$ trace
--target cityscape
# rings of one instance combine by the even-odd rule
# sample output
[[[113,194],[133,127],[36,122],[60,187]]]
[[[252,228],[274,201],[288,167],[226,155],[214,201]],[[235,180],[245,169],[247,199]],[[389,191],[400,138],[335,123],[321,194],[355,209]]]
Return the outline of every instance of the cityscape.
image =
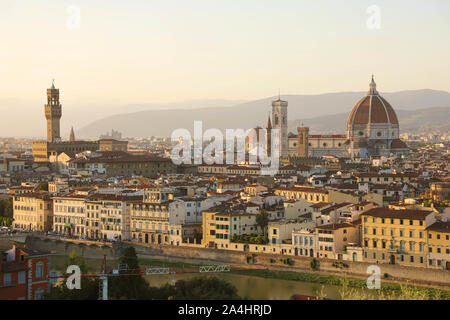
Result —
[[[163,48],[168,40],[179,41],[180,55],[198,54],[206,60],[190,83],[184,86],[175,79],[171,89],[166,78],[145,93],[145,72],[151,70],[174,76],[174,69],[163,59],[156,69],[151,63],[136,67],[151,45],[139,43],[144,52],[133,59],[108,38],[113,31],[104,30],[105,48],[118,48],[102,61],[96,56],[102,50],[84,32],[98,32],[95,16],[101,8],[84,1],[67,8],[45,0],[40,10],[63,11],[68,17],[66,31],[55,30],[55,42],[61,42],[62,58],[40,47],[33,60],[39,70],[30,67],[22,98],[7,84],[0,100],[0,144],[0,300],[165,300],[186,302],[172,307],[177,316],[246,316],[271,317],[278,311],[272,301],[328,300],[450,300],[450,108],[448,42],[430,50],[435,59],[426,60],[421,52],[408,58],[418,68],[416,80],[396,59],[380,58],[377,49],[353,53],[358,68],[325,70],[328,62],[318,62],[317,71],[325,78],[316,80],[305,63],[303,76],[287,52],[285,61],[274,61],[277,73],[267,70],[254,76],[244,65],[242,71],[228,65],[229,73],[246,79],[233,82],[220,65],[216,70],[225,80],[215,88],[216,74],[205,80],[205,70],[215,73],[204,51],[223,48],[213,39],[194,49],[185,47],[186,36],[178,24],[170,19],[174,34],[168,32],[162,18],[169,13],[185,18],[186,28],[199,31],[200,24],[210,22],[227,45],[232,45],[227,37],[235,34],[242,49],[259,46],[259,38],[241,20],[248,4],[242,5],[235,24],[252,37],[247,48],[237,30],[223,30],[220,17],[227,17],[236,3],[213,5],[198,1],[184,13],[162,4],[154,4],[156,22],[140,21],[151,4],[138,1],[133,5],[119,1],[109,13],[121,16],[120,25],[133,18],[139,23],[162,24],[152,35]],[[404,40],[405,51],[415,47],[403,29],[388,19],[400,9],[394,4],[360,4],[362,19],[369,19],[352,36],[356,42],[347,49],[355,51],[365,37],[375,47],[389,45],[391,28]],[[437,18],[429,28],[440,28],[441,33],[450,31],[448,3],[437,1],[433,4],[415,3],[428,19]],[[66,53],[71,41],[90,43],[97,68],[65,66],[64,61],[86,61]],[[315,5],[293,3],[269,4],[260,2],[254,14],[266,17],[266,10],[273,11],[277,21],[294,9],[316,12]],[[23,4],[11,0],[5,5],[6,21],[29,13],[20,13]],[[123,78],[114,78],[107,69],[113,56],[123,60]],[[216,23],[190,10],[218,14]],[[127,27],[122,31],[131,37],[124,46],[139,46]],[[200,301],[226,301],[220,310]],[[174,56],[173,64],[179,65],[189,58]],[[170,2],[182,11],[186,5],[174,0]],[[166,91],[172,89],[179,98],[171,100]],[[337,56],[347,54],[343,49],[335,48]],[[51,22],[38,28],[56,28]],[[198,36],[206,36],[210,32],[202,29]],[[305,77],[297,85],[293,77]],[[244,85],[248,84],[249,95],[244,95]],[[308,37],[302,45],[315,43]],[[87,78],[78,82],[71,76]],[[202,63],[193,56],[191,63]],[[66,41],[59,37],[67,31]],[[288,50],[298,50],[289,43]]]

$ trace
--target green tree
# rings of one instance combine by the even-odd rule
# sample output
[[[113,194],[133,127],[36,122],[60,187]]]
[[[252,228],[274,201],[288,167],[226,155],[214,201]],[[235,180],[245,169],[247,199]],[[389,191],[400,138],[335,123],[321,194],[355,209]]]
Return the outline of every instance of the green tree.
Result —
[[[0,199],[0,215],[1,217],[5,217],[12,218],[13,216],[13,204],[12,199]]]
[[[97,300],[99,292],[99,278],[89,278],[81,277],[81,289],[68,289],[65,278],[59,285],[51,287],[50,292],[49,292],[44,295],[44,299],[49,300]],[[68,266],[72,265],[76,265],[80,267],[81,275],[88,275],[86,263],[83,258],[79,257],[75,250],[70,253],[69,257],[64,266],[66,271]],[[68,275],[66,272],[64,275]]]
[[[120,271],[120,273],[125,275],[109,278],[109,293],[110,299],[129,299],[133,300],[142,299],[148,299],[150,295],[149,285],[145,279],[140,274],[138,259],[134,247],[126,247],[124,251],[119,263],[122,265],[127,265],[127,270]]]
[[[256,217],[256,222],[259,227],[263,230],[263,234],[266,235],[267,228],[269,220],[268,217],[268,213],[264,210],[262,210]]]
[[[237,293],[237,289],[230,283],[224,280],[214,277],[209,276],[207,277],[199,277],[188,280],[178,280],[175,285],[173,299],[176,300],[219,300],[238,299],[240,298]]]

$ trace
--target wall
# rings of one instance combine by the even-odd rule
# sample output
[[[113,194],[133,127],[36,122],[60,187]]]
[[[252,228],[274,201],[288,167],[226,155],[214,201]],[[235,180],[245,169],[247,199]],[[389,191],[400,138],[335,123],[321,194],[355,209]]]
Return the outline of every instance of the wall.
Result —
[[[83,245],[60,241],[48,240],[32,237],[28,237],[26,242],[30,247],[43,250],[50,250],[56,253],[68,255],[73,250],[77,251],[80,256],[90,258],[103,258],[104,253],[110,257],[119,258],[124,247],[131,245],[135,247],[137,254],[151,258],[186,262],[224,264],[247,264],[247,259],[253,260],[254,264],[271,269],[282,268],[291,271],[311,272],[310,265],[312,258],[287,255],[240,252],[236,251],[190,247],[187,251],[185,246],[147,245],[124,243],[115,243],[110,247],[98,245]],[[426,284],[445,287],[450,291],[450,272],[442,270],[428,270],[424,268],[408,267],[396,265],[380,264],[382,278],[386,272],[393,280],[402,281],[408,280],[410,284]],[[373,264],[362,262],[342,261],[348,268],[339,269],[332,265],[338,260],[319,259],[319,271],[341,275],[368,277],[367,268]],[[288,258],[294,263],[289,267],[282,262]]]

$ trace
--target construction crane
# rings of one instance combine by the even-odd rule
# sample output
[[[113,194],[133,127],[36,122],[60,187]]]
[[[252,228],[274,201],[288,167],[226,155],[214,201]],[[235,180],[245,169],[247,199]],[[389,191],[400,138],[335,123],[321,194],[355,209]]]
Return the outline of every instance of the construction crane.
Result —
[[[99,300],[108,300],[108,277],[132,276],[153,275],[197,273],[212,273],[231,272],[231,265],[217,265],[195,266],[184,268],[184,266],[180,269],[164,267],[153,267],[134,269],[129,269],[127,264],[119,264],[117,269],[115,269],[108,271],[106,261],[106,255],[104,255],[99,274],[81,275],[79,276],[83,278],[99,278]],[[48,276],[49,279],[60,278],[67,278],[72,275],[61,275],[59,276]],[[240,268],[234,268],[235,270]]]

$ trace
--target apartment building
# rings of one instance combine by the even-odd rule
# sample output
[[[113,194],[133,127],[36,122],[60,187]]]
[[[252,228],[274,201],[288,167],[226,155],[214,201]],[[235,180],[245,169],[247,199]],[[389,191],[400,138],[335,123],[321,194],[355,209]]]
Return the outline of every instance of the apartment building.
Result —
[[[329,202],[328,195],[328,191],[324,189],[306,186],[296,186],[289,188],[274,188],[274,194],[282,196],[288,200],[297,199],[303,199],[313,203],[325,202]]]
[[[361,214],[362,220],[363,255],[366,262],[398,264],[408,266],[427,267],[427,227],[431,226],[436,220],[434,212],[419,210],[396,210],[385,208],[373,208]]]
[[[57,196],[53,198],[54,215],[53,218],[53,232],[63,235],[79,237],[88,237],[86,222],[86,209],[85,202],[89,194],[89,191],[76,191],[66,195]]]
[[[130,214],[132,203],[141,200],[142,196],[119,194],[92,194],[86,204],[87,209],[86,211],[87,215],[86,219],[87,223],[86,229],[90,235],[98,225],[100,226],[100,238],[104,240],[126,241],[131,239],[131,219]],[[88,226],[90,224],[94,224],[94,226]]]
[[[426,229],[428,234],[427,237],[428,253],[427,266],[430,268],[435,268],[439,269],[450,270],[450,222],[446,221],[437,221],[430,226]]]
[[[13,219],[14,217],[13,227],[30,231],[40,231],[42,232],[52,230],[53,214],[53,203],[48,193],[46,192],[33,192],[31,193],[26,193],[18,194],[13,196]]]
[[[360,237],[360,226],[352,223],[345,222],[343,223],[335,223],[319,226],[316,228],[317,244],[317,257],[322,258],[342,260],[346,251],[347,246],[358,244]]]
[[[44,295],[49,289],[48,270],[48,260],[49,252],[34,249],[20,248],[15,245],[9,250],[0,252],[0,300],[42,300]]]
[[[87,238],[97,240],[102,239],[101,228],[101,213],[102,201],[98,200],[94,198],[91,199],[87,198],[85,203],[86,209],[86,234]]]
[[[228,248],[233,236],[250,235],[256,235],[261,233],[256,223],[257,214],[246,212],[246,207],[242,205],[238,205],[230,203],[225,203],[215,206],[203,211],[202,236],[202,244],[207,247]]]
[[[312,229],[308,229],[302,228],[300,229],[294,229],[292,232],[292,245],[294,252],[294,256],[299,256],[316,257],[317,251],[317,237],[316,232]]]
[[[174,200],[172,191],[167,188],[149,188],[144,190],[143,200],[132,203],[130,209],[131,235],[132,240],[142,243],[161,244],[170,244],[169,233],[169,224],[181,224],[185,218],[184,203],[178,200]]]

